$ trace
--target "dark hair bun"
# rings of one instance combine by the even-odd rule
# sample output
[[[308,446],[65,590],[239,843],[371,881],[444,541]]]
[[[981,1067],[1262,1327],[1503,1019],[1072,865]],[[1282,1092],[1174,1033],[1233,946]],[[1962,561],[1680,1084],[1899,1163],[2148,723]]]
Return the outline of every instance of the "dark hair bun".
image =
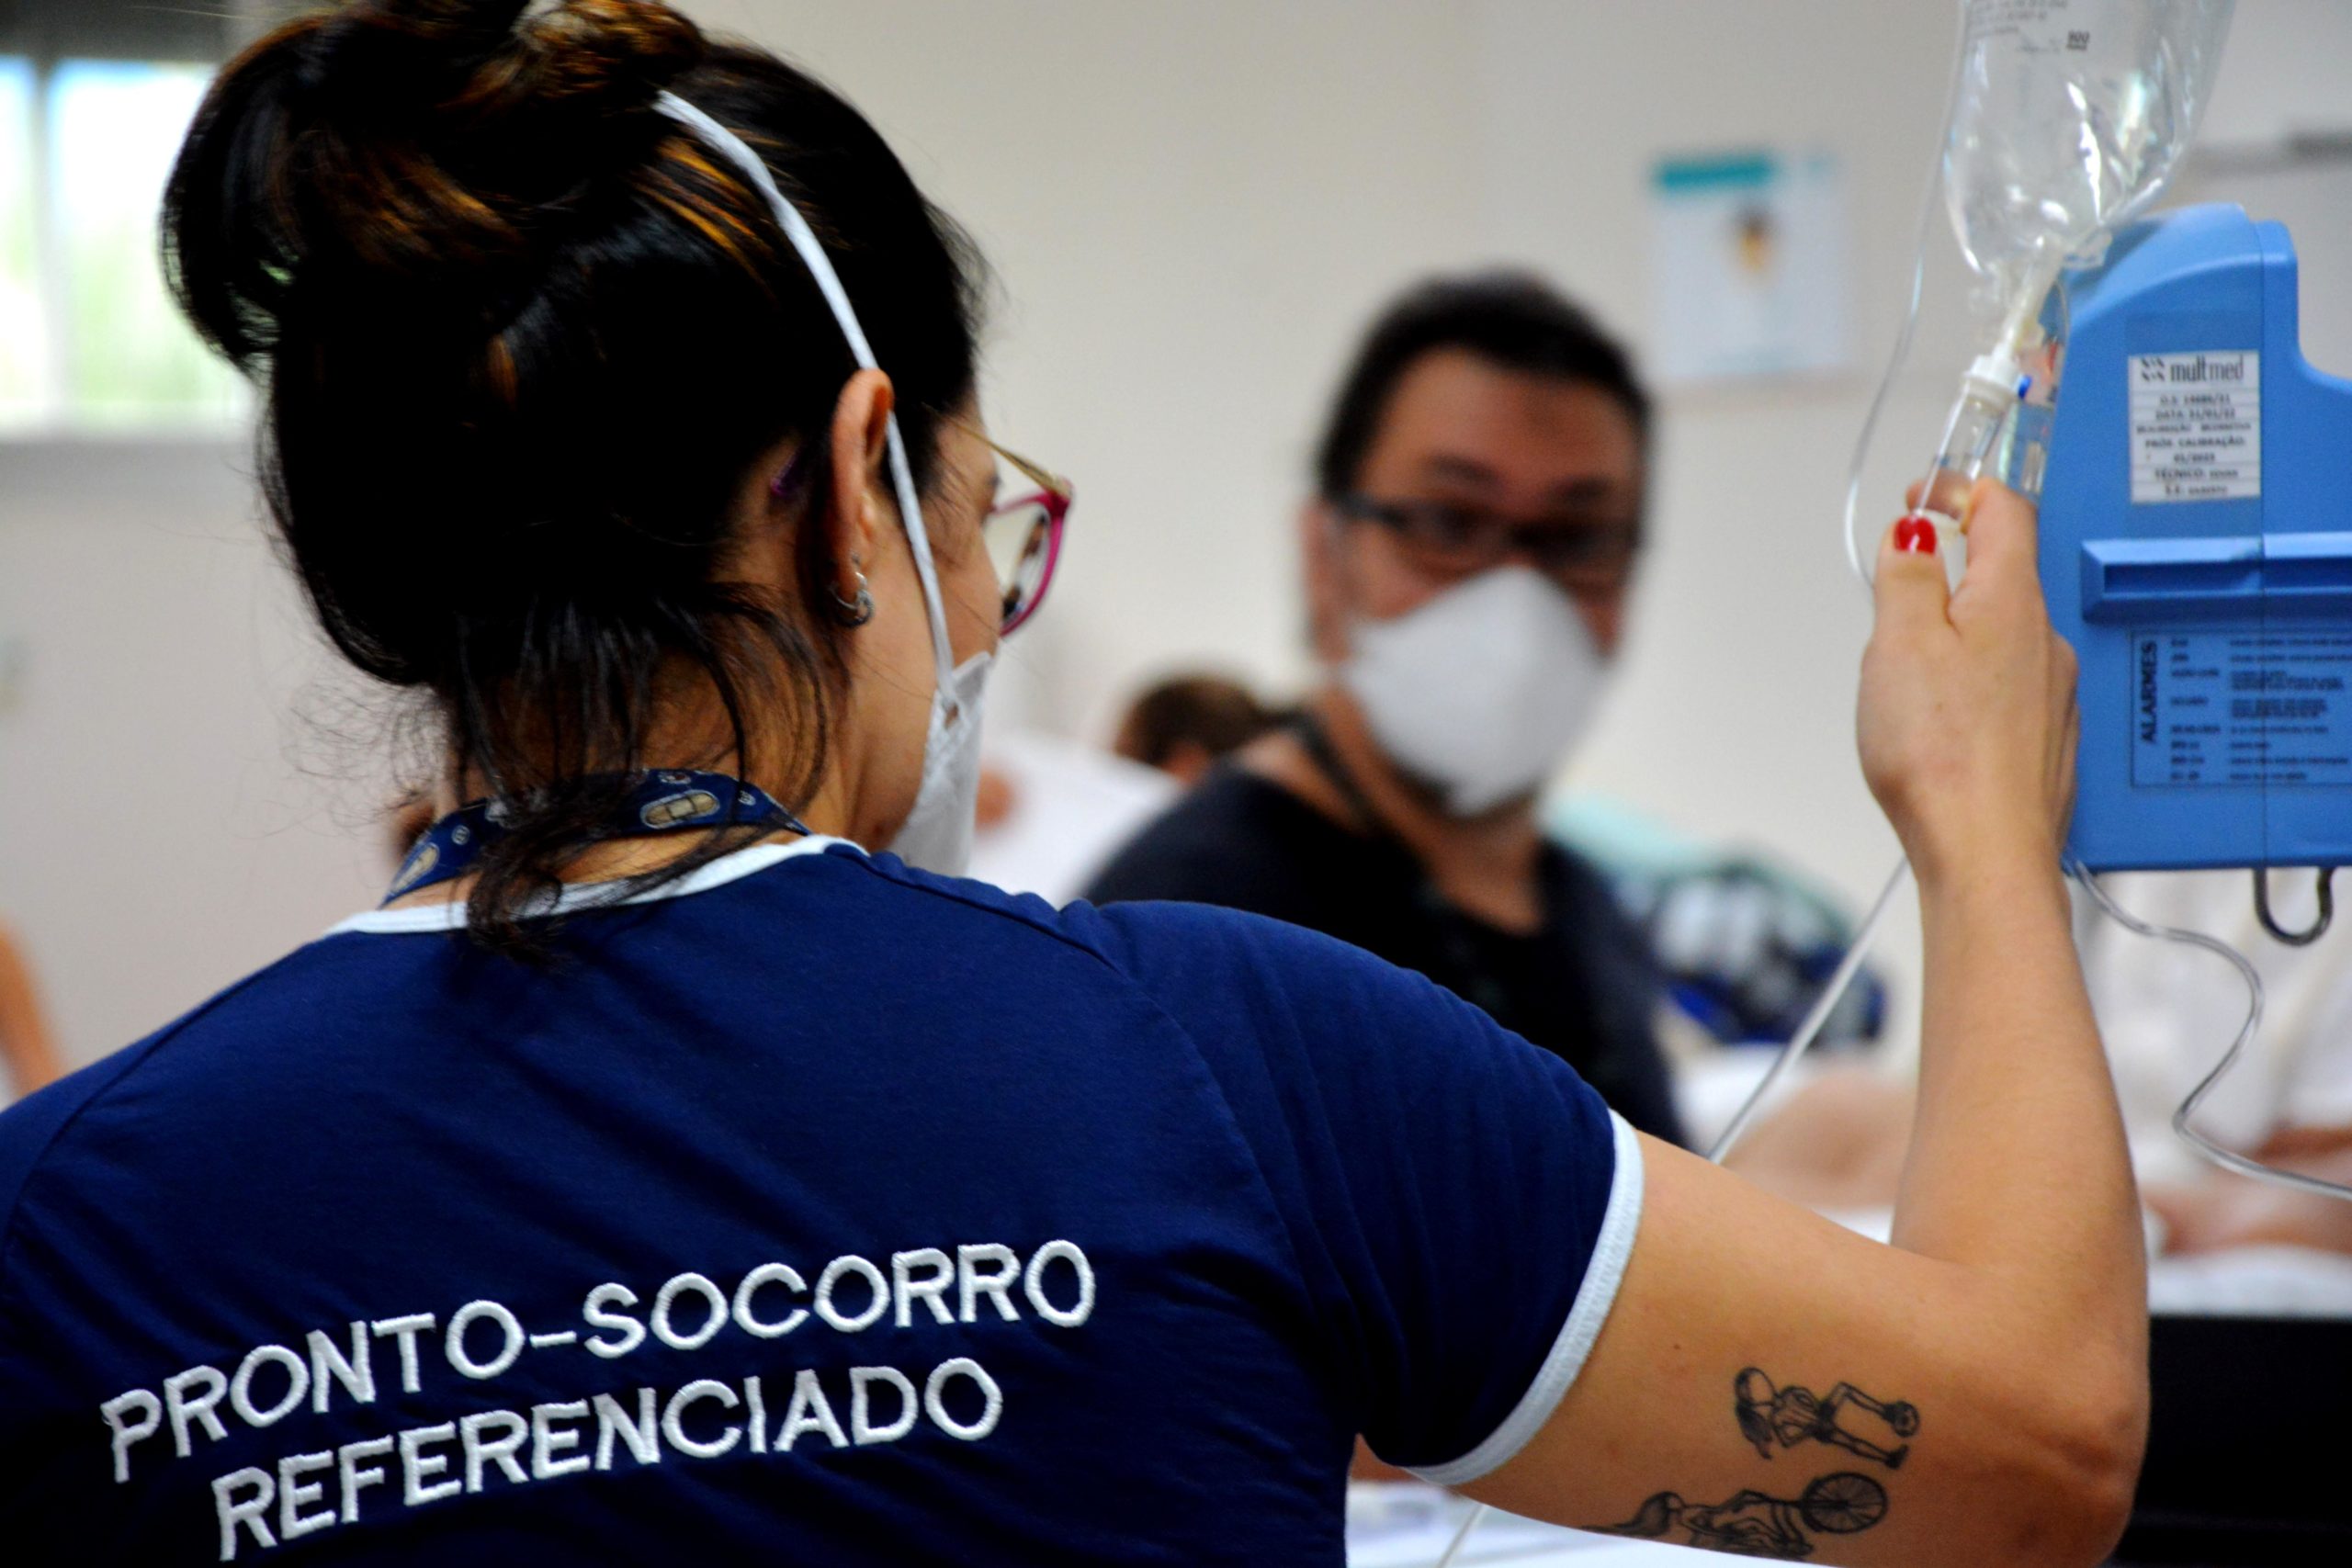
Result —
[[[361,0],[281,30],[230,70],[207,110],[242,122],[227,179],[273,182],[268,200],[239,209],[268,230],[242,250],[269,253],[278,282],[307,271],[314,283],[358,268],[395,318],[409,302],[442,316],[452,296],[479,299],[492,316],[514,299],[589,191],[638,167],[667,123],[649,111],[658,93],[705,58],[706,42],[693,21],[655,0],[571,0],[532,15],[529,0]],[[261,341],[221,344],[241,359],[276,337],[271,320],[289,302],[267,276],[251,276],[241,313]]]
[[[311,45],[310,82],[331,96],[367,102],[408,99],[464,112],[493,112],[549,101],[583,102],[618,107],[639,107],[704,56],[703,36],[692,21],[659,0],[566,0],[523,21],[531,0],[356,0],[326,17]]]
[[[655,105],[671,89],[754,145],[821,235],[895,392],[916,484],[936,482],[943,423],[970,400],[974,379],[978,263],[863,116],[812,77],[758,50],[706,40],[690,21],[653,0],[356,0],[278,28],[220,73],[197,117],[166,187],[163,240],[173,282],[187,315],[265,391],[257,468],[270,514],[328,638],[361,671],[426,695],[446,732],[453,785],[518,802],[471,897],[476,940],[519,952],[544,947],[525,915],[609,821],[616,777],[680,761],[667,732],[683,692],[707,693],[732,758],[776,759],[762,784],[797,804],[820,777],[849,665],[822,596],[838,576],[827,528],[796,527],[789,581],[741,568],[747,484],[792,441],[823,471],[834,407],[855,362],[812,276],[785,241],[755,188]]]

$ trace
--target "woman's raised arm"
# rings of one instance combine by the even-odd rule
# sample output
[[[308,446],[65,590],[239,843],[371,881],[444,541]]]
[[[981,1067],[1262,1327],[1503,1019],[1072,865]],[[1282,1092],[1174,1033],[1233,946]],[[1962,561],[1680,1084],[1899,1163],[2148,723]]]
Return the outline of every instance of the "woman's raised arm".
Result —
[[[1951,595],[1932,536],[1901,524],[1879,558],[1876,628],[1864,661],[1859,731],[1865,773],[1918,871],[1926,944],[1925,1020],[1918,1110],[1890,1247],[1861,1238],[1679,1151],[1647,1142],[1645,1205],[1621,1294],[1580,1375],[1545,1427],[1516,1458],[1467,1491],[1523,1514],[1679,1543],[1833,1563],[2095,1564],[2109,1552],[2126,1518],[2146,1428],[2145,1268],[2134,1189],[2109,1074],[2075,958],[2059,868],[2076,731],[2074,656],[2048,626],[2036,573],[2035,515],[2027,502],[1989,483],[1973,496],[1968,576]]]

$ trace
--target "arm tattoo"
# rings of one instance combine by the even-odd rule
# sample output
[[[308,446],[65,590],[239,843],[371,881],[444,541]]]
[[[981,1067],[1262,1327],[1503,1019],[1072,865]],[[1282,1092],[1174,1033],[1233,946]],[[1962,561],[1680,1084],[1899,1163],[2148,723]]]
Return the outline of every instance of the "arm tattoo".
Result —
[[[1693,1504],[1673,1490],[1655,1493],[1623,1523],[1600,1527],[1601,1533],[1654,1540],[1751,1557],[1804,1561],[1817,1550],[1814,1535],[1855,1533],[1873,1527],[1884,1517],[1889,1503],[1883,1485],[1865,1473],[1842,1471],[1816,1477],[1793,1499],[1745,1488],[1720,1504]],[[1768,1461],[1807,1441],[1838,1448],[1894,1470],[1901,1467],[1920,1425],[1917,1409],[1905,1401],[1881,1401],[1841,1381],[1822,1396],[1801,1385],[1777,1386],[1763,1371],[1750,1365],[1734,1377],[1734,1413],[1740,1434]],[[1849,1428],[1843,1416],[1849,1410],[1864,1412],[1861,1432]]]
[[[1884,1517],[1888,1498],[1880,1483],[1866,1475],[1845,1471],[1816,1478],[1793,1500],[1744,1489],[1719,1505],[1692,1505],[1672,1491],[1655,1494],[1645,1502],[1633,1519],[1602,1529],[1605,1534],[1662,1540],[1682,1531],[1676,1543],[1750,1557],[1799,1560],[1812,1556],[1815,1546],[1804,1530],[1828,1534],[1854,1533],[1872,1527]]]
[[[1894,1438],[1911,1438],[1918,1430],[1918,1412],[1906,1401],[1882,1402],[1840,1381],[1825,1398],[1798,1384],[1778,1389],[1761,1370],[1748,1366],[1736,1377],[1734,1412],[1741,1431],[1765,1459],[1773,1458],[1774,1445],[1789,1450],[1808,1439],[1834,1446],[1896,1469],[1909,1451],[1907,1444],[1889,1447],[1847,1428],[1839,1419],[1841,1411],[1850,1405],[1875,1416]]]

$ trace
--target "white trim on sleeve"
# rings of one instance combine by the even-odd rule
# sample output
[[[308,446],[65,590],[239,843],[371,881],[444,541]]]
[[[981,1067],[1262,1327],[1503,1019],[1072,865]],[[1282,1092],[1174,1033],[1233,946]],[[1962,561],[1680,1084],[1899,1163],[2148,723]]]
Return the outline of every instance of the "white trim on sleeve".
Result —
[[[566,886],[550,905],[528,911],[535,917],[590,908],[647,903],[688,896],[725,885],[786,860],[821,852],[835,846],[859,847],[842,838],[816,835],[786,842],[756,844],[713,860],[676,881],[620,899],[611,897],[611,884],[583,884]],[[467,923],[466,904],[462,900],[370,911],[353,916],[330,929],[327,936],[355,931],[383,934],[435,932],[463,929]]]
[[[1419,1479],[1442,1487],[1456,1487],[1488,1474],[1513,1458],[1545,1423],[1580,1371],[1618,1294],[1638,1229],[1645,1177],[1638,1136],[1623,1118],[1612,1111],[1614,1162],[1611,1188],[1593,1250],[1568,1315],[1542,1366],[1513,1409],[1488,1437],[1467,1453],[1448,1463],[1410,1470]]]

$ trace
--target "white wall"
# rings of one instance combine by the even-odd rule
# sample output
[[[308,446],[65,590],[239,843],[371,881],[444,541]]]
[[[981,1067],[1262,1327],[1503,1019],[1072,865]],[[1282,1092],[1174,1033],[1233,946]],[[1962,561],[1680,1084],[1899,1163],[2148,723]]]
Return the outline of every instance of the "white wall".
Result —
[[[1314,425],[1355,331],[1391,289],[1427,269],[1500,257],[1541,265],[1639,344],[1648,333],[1646,174],[1658,153],[1769,143],[1831,150],[1849,170],[1856,238],[1857,369],[1822,383],[1669,397],[1663,410],[1655,548],[1620,689],[1575,782],[1638,803],[1687,830],[1747,840],[1820,871],[1859,902],[1894,853],[1851,763],[1851,680],[1867,618],[1832,532],[1849,448],[1894,324],[1951,46],[1951,6],[1880,0],[687,0],[698,18],[793,53],[839,85],[883,126],[927,188],[976,231],[1001,279],[985,389],[999,435],[1078,479],[1082,500],[1055,607],[1018,640],[1001,690],[1007,717],[1100,734],[1121,694],[1170,665],[1216,662],[1278,684],[1301,678],[1291,521]],[[74,1056],[86,1060],[131,1038],[371,897],[382,867],[370,814],[386,788],[367,744],[378,726],[314,694],[331,725],[287,716],[327,666],[261,542],[234,451],[0,450],[0,634],[29,648],[32,665],[14,708],[0,708],[0,909],[28,935]],[[2352,369],[2352,192],[2342,171],[2273,175],[2222,191],[2299,226],[2314,357]],[[1871,477],[1869,519],[1887,518],[1906,468],[1922,460],[1962,343],[1950,260],[1930,276],[1930,317]],[[2272,31],[2344,39],[2346,6],[2247,0],[2236,47],[2261,60]],[[1907,976],[1915,935],[1896,931],[1888,960]]]
[[[228,446],[139,450],[0,446],[0,631],[28,651],[13,702],[0,711],[0,910],[26,941],[71,1060],[87,1060],[130,1041],[370,901],[385,874],[370,817],[385,794],[370,738],[378,722],[356,711],[301,619],[295,595],[254,527],[248,460]]]

